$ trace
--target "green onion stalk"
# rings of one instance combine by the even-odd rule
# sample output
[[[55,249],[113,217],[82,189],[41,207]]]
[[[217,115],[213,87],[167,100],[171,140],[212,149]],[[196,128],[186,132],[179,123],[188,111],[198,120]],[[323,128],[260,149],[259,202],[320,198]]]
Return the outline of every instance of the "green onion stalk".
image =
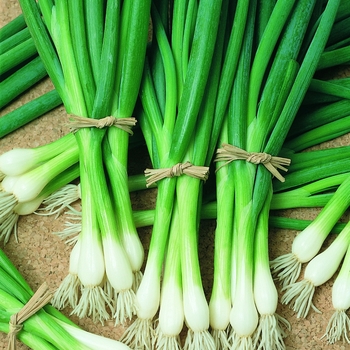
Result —
[[[270,210],[276,210],[301,207],[320,207],[325,206],[334,194],[334,190],[349,177],[349,172],[330,176],[307,184],[284,192],[274,193],[271,203]]]
[[[22,323],[22,328],[17,335],[17,338],[32,349],[38,350],[49,349],[106,349],[130,349],[125,345],[120,342],[90,333],[81,329],[57,310],[48,303]],[[0,287],[0,330],[6,333],[10,333],[10,317],[21,310],[34,294],[27,283],[2,250],[0,250],[0,274],[1,278]]]
[[[147,36],[150,2],[113,1],[92,3],[58,1],[54,5],[48,1],[43,1],[39,4],[43,17],[41,18],[35,3],[30,1],[21,1],[22,9],[38,51],[67,111],[75,122],[75,137],[78,144],[79,153],[82,205],[82,233],[79,237],[80,244],[78,270],[79,279],[84,280],[82,296],[72,311],[82,317],[91,312],[94,319],[102,321],[110,317],[104,308],[107,304],[118,323],[130,318],[134,311],[132,286],[134,278],[130,258],[123,242],[125,232],[118,232],[119,228],[114,215],[114,207],[103,162],[103,146],[105,135],[117,134],[120,140],[112,142],[111,147],[112,152],[116,153],[115,161],[122,169],[127,167],[124,155],[128,148],[128,138],[116,131],[107,132],[103,124],[101,129],[94,127],[94,120],[109,116],[117,126],[113,130],[126,123],[120,120],[131,116],[138,90],[147,40]],[[55,301],[59,305],[65,304],[64,298],[71,293],[67,288],[58,290]],[[130,24],[133,28],[136,20],[139,26],[137,40],[130,37]],[[82,267],[88,260],[91,273],[83,271]],[[133,240],[140,251],[140,245],[133,232]],[[92,19],[94,13],[97,17],[88,23],[85,13]],[[118,186],[126,185],[123,180]],[[120,293],[127,296],[118,298]],[[101,316],[97,315],[100,308]]]
[[[22,13],[5,25],[0,29],[0,42],[3,42],[20,31],[26,28],[26,23]]]
[[[319,163],[319,159],[325,160],[325,163],[331,162],[333,160],[346,159],[350,154],[350,146],[339,146],[341,147],[328,148],[308,151],[306,152],[286,153],[290,157],[292,162],[292,163],[289,167],[287,177],[288,174],[301,169],[308,167],[313,166]],[[283,183],[277,183],[281,185]],[[285,153],[281,153],[284,155]]]
[[[0,119],[0,139],[7,135],[23,126],[57,107],[62,104],[61,98],[59,96],[56,90],[52,90],[30,101],[10,112],[4,115]]]
[[[11,29],[11,23],[14,22],[13,31],[8,31],[9,37],[6,38],[6,26],[2,28],[4,40],[0,42],[0,58],[3,63],[1,70],[1,78],[0,87],[3,92],[0,99],[0,104],[1,108],[8,104],[23,92],[45,77],[47,73],[42,61],[38,56],[36,48],[32,39],[28,28],[26,27],[17,31],[15,26],[18,16],[7,24]],[[45,113],[60,105],[62,102],[56,90],[52,90],[30,101],[22,106],[2,116],[0,120],[0,138],[17,129]],[[22,14],[20,19],[24,21]]]
[[[0,54],[0,58],[2,63],[0,70],[0,75],[6,74],[8,72],[12,69],[24,62],[33,58],[37,53],[34,43],[29,35],[29,38],[19,43],[13,47]]]
[[[218,205],[217,214],[217,226],[215,231],[214,272],[213,286],[209,303],[209,313],[211,333],[217,348],[225,348],[229,345],[227,337],[227,333],[229,325],[231,304],[231,264],[232,236],[230,228],[232,227],[233,200],[234,186],[234,182],[228,180],[232,178],[232,167],[221,167],[221,163],[217,168],[216,176]],[[207,153],[207,162],[211,161],[217,142],[227,142],[227,133],[226,106],[223,108],[225,102],[228,103],[230,98],[234,75],[232,75],[230,88],[226,90],[226,97],[221,91],[221,87],[225,79],[224,72],[229,63],[228,57],[235,52],[234,59],[235,65],[235,69],[234,73],[238,76],[242,71],[242,67],[243,57],[252,43],[247,37],[252,34],[249,30],[256,15],[254,15],[256,3],[255,1],[248,2],[238,2],[233,23],[236,30],[232,29],[225,59],[222,70],[215,110],[214,119],[214,125],[210,140],[209,149]],[[240,43],[238,47],[233,48],[232,43]],[[219,119],[223,122],[218,124]],[[216,131],[220,129],[220,134]]]
[[[140,99],[143,111],[140,115],[139,119],[154,167],[159,168],[171,168],[182,161],[192,137],[208,77],[213,54],[220,17],[221,1],[214,2],[205,0],[200,2],[198,8],[191,0],[187,5],[180,1],[175,1],[171,18],[173,23],[172,30],[168,32],[167,18],[163,15],[169,10],[168,2],[156,2],[152,4],[152,16],[154,36],[145,65],[143,79],[140,91]],[[158,181],[158,188],[155,215],[150,246],[143,278],[136,294],[137,319],[126,331],[123,336],[124,341],[132,347],[146,348],[152,346],[153,328],[152,321],[159,307],[160,299],[160,282],[165,250],[167,244],[175,194],[176,178],[164,178]],[[183,18],[174,17],[177,12],[182,13]],[[185,27],[180,24],[185,22]]]
[[[292,125],[287,137],[287,141],[291,139],[315,128],[320,126],[342,118],[348,116],[349,114],[350,103],[349,99],[342,99],[335,102],[325,104],[320,107],[310,108],[300,111]]]
[[[308,91],[303,102],[302,107],[306,108],[311,105],[321,106],[322,103],[333,103],[338,102],[342,100],[338,95],[344,96],[349,88],[349,84],[350,82],[349,78],[345,76],[346,77],[340,78],[336,78],[326,82],[332,84],[332,89],[327,89],[330,94],[322,93],[317,93],[314,91]],[[337,84],[337,87],[333,86]]]
[[[43,64],[39,57],[34,43],[26,26],[22,15],[11,21],[2,28],[0,34],[3,39],[0,43],[0,57],[1,63],[0,74],[1,78],[0,85],[2,92],[0,99],[0,108],[4,107],[22,93],[47,76],[47,73]],[[17,21],[20,26],[16,25]]]

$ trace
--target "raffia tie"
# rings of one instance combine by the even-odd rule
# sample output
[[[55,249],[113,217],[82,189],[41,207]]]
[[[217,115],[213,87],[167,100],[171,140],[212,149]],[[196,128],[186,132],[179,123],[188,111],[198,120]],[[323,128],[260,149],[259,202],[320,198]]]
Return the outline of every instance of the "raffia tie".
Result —
[[[290,159],[286,158],[272,156],[266,153],[252,152],[248,152],[235,146],[227,144],[223,144],[222,147],[217,150],[217,154],[215,160],[216,162],[221,161],[225,161],[225,163],[216,170],[218,170],[222,167],[235,160],[245,160],[252,163],[257,164],[263,164],[271,173],[275,177],[282,182],[285,181],[284,177],[279,173],[278,169],[288,171],[288,169],[284,167],[290,165],[291,161]]]
[[[209,167],[201,166],[196,166],[188,162],[183,163],[179,163],[175,165],[170,168],[152,169],[147,169],[144,171],[146,178],[146,183],[147,187],[160,180],[168,177],[169,178],[176,176],[180,176],[183,174],[205,181],[206,181],[209,175]]]
[[[9,340],[8,346],[8,350],[16,350],[16,338],[17,334],[21,331],[24,322],[33,315],[46,305],[52,298],[52,293],[49,292],[47,284],[43,283],[30,299],[23,307],[18,313],[14,314],[10,317],[8,338]]]
[[[134,117],[126,118],[116,118],[112,116],[108,116],[100,119],[96,119],[84,117],[77,116],[73,115],[74,116],[70,116],[70,121],[69,126],[72,132],[75,132],[82,128],[88,127],[92,127],[101,128],[114,126],[119,128],[123,130],[131,135],[133,135],[132,127],[135,126],[137,121]]]

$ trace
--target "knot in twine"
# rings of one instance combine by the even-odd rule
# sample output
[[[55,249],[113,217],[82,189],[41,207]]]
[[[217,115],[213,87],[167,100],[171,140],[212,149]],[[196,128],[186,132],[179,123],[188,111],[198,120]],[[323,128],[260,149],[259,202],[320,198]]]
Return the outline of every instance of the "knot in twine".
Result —
[[[21,330],[25,321],[37,312],[43,307],[50,301],[52,297],[52,293],[49,292],[48,287],[46,283],[43,283],[30,299],[23,307],[18,313],[14,314],[10,317],[8,338],[9,340],[8,346],[8,350],[16,350],[16,336]]]
[[[96,119],[84,117],[76,116],[70,116],[70,121],[69,126],[72,132],[75,132],[82,128],[89,127],[95,127],[101,129],[101,128],[114,126],[119,128],[123,130],[131,135],[133,135],[132,127],[136,125],[136,119],[132,117],[128,118],[116,118],[112,116],[108,116],[100,119]]]
[[[284,165],[288,166],[291,162],[291,160],[287,158],[277,157],[271,155],[263,152],[248,152],[235,146],[227,144],[223,144],[222,148],[218,148],[216,157],[214,161],[216,162],[221,161],[225,161],[225,163],[217,169],[217,171],[222,167],[235,160],[245,160],[248,162],[255,164],[263,164],[272,175],[282,182],[286,179],[281,175],[277,169],[288,171],[288,169],[284,167]]]
[[[183,174],[205,181],[206,181],[209,175],[209,167],[201,166],[196,166],[188,162],[183,163],[179,163],[175,165],[170,168],[154,169],[147,169],[144,171],[146,178],[147,176],[146,182],[146,186],[149,187],[154,183],[158,181],[167,177],[170,178],[176,176],[180,176]]]

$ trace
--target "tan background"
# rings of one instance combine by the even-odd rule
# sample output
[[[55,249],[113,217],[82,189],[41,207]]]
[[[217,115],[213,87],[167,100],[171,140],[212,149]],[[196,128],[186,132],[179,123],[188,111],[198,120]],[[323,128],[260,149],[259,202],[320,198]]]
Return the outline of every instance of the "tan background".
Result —
[[[61,281],[68,272],[69,257],[71,248],[51,233],[61,229],[65,221],[64,215],[58,218],[30,215],[19,219],[18,231],[19,240],[18,244],[12,236],[10,242],[4,247],[4,251],[27,280],[34,291],[46,280],[52,289],[58,288]],[[320,339],[333,312],[331,301],[331,288],[334,278],[324,285],[316,289],[314,303],[322,312],[322,315],[311,311],[306,319],[297,319],[292,310],[287,306],[279,305],[278,313],[291,321],[292,329],[285,341],[288,350],[309,350],[344,350],[350,348],[341,342],[334,345],[328,345],[325,340]],[[34,147],[45,144],[64,135],[68,130],[65,125],[67,118],[63,107],[59,107],[52,112],[36,120],[17,131],[0,140],[0,154],[16,147]],[[215,221],[206,221],[201,226],[200,256],[203,272],[203,282],[205,290],[209,294],[212,280],[213,234],[215,227]],[[270,241],[271,259],[290,251],[292,241],[297,232],[285,230],[271,230]],[[123,331],[122,327],[115,328],[112,322],[108,322],[103,326],[93,323],[88,319],[79,320],[74,316],[73,320],[86,330],[109,337],[117,339]],[[49,80],[45,79],[28,92],[22,95],[13,103],[0,112],[0,117],[13,109],[51,89],[52,85]],[[0,28],[20,13],[18,1],[0,0]],[[133,206],[138,209],[152,207],[154,203],[155,191],[132,194]],[[318,209],[306,209],[286,210],[283,215],[300,218],[312,219],[317,215]],[[132,163],[133,172],[142,172],[148,163],[147,156],[142,157],[138,154],[138,164]],[[335,146],[350,144],[350,133],[329,143],[322,145],[322,147]],[[139,231],[146,248],[150,237],[150,228],[144,228]],[[6,349],[6,335],[0,333],[0,349]],[[349,210],[343,219],[349,220],[350,216]],[[20,344],[17,349],[28,349],[24,345]],[[64,311],[69,316],[69,309]],[[327,244],[334,238],[330,237]]]

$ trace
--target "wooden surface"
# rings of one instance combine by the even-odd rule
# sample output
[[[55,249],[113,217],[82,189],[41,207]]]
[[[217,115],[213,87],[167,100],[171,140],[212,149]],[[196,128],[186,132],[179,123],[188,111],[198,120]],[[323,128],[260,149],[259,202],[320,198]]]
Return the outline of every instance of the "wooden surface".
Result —
[[[64,215],[57,218],[30,215],[20,218],[18,226],[18,244],[12,236],[9,242],[4,248],[5,252],[28,282],[34,291],[45,281],[53,289],[57,288],[68,272],[68,266],[71,247],[51,233],[62,229],[65,221]],[[328,345],[325,340],[320,340],[326,328],[329,319],[333,313],[331,301],[331,287],[335,278],[315,290],[314,303],[322,314],[311,311],[306,319],[297,319],[293,311],[287,306],[279,305],[278,310],[279,314],[288,319],[291,324],[292,329],[285,341],[288,350],[344,350],[350,348],[340,342],[333,345]],[[64,135],[68,130],[65,124],[67,120],[64,107],[60,107],[0,140],[0,154],[16,147],[34,147],[48,143]],[[213,234],[215,227],[215,220],[203,222],[201,226],[200,251],[199,253],[203,271],[203,283],[205,289],[209,296],[212,281],[213,241]],[[281,230],[273,229],[270,235],[270,253],[271,259],[290,251],[291,245],[297,231]],[[118,339],[123,331],[123,327],[115,327],[112,321],[106,322],[104,326],[94,323],[88,319],[80,319],[71,318],[84,329],[111,338]],[[0,112],[0,117],[13,109],[51,89],[52,85],[49,79],[45,79],[27,93],[20,96],[17,100]],[[21,12],[17,1],[0,0],[0,28]],[[156,192],[154,190],[150,192],[140,192],[132,195],[133,204],[135,208],[148,208],[153,206]],[[297,209],[284,211],[282,215],[306,219],[312,219],[318,214],[318,209]],[[322,147],[350,145],[350,133],[342,137],[320,146]],[[146,248],[150,237],[150,228],[139,229],[140,236]],[[5,349],[7,345],[6,334],[0,333],[0,349]],[[148,161],[145,156],[143,163],[137,165],[132,163],[135,170],[141,172]],[[18,343],[18,349],[28,349],[23,345]],[[343,219],[350,219],[349,210]],[[64,314],[69,315],[70,310],[63,310]],[[335,237],[331,237],[327,241],[328,245]]]

